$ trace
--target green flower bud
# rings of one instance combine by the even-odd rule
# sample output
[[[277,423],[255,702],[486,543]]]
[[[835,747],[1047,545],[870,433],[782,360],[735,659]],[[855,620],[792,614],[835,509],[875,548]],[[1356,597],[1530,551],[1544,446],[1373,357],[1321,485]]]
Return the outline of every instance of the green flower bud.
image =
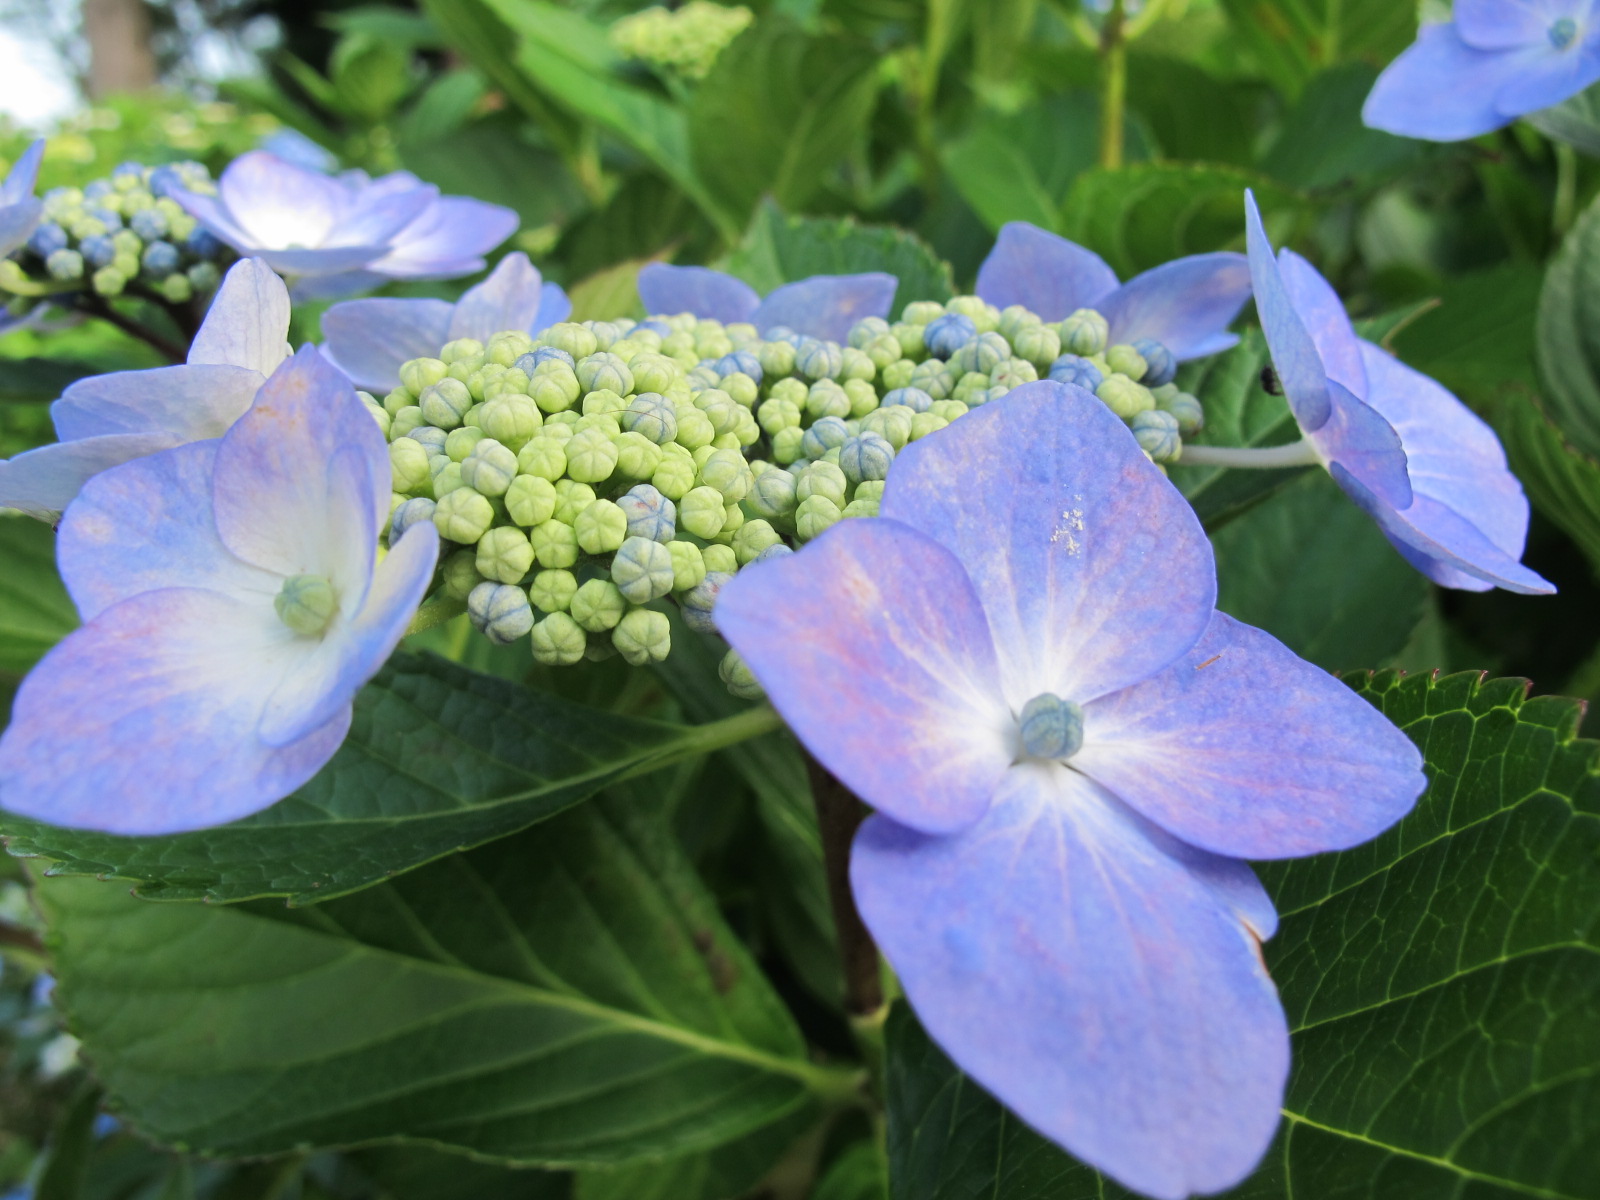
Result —
[[[465,545],[475,545],[493,524],[495,515],[493,507],[487,498],[469,487],[461,486],[438,498],[433,522],[441,537]]]
[[[1043,327],[1041,318],[1024,306],[1015,303],[1001,310],[997,331],[1010,342],[1014,343],[1017,335],[1026,329]]]
[[[338,598],[330,581],[324,575],[302,574],[285,578],[279,593],[274,599],[274,608],[281,622],[298,635],[312,637],[320,635],[332,621],[339,608]]]
[[[875,499],[861,498],[855,498],[841,510],[841,519],[861,517],[876,517],[879,513],[879,501]]]
[[[915,441],[947,426],[949,422],[932,411],[913,414],[911,422],[909,441]]]
[[[949,357],[949,367],[957,376],[971,372],[987,375],[1011,357],[1011,347],[998,332],[981,333],[958,349]]]
[[[680,445],[673,443],[662,447],[662,460],[650,479],[651,484],[666,498],[675,501],[680,500],[694,487],[697,474],[697,468],[690,453]]]
[[[533,476],[550,482],[563,477],[566,469],[566,456],[561,439],[540,434],[524,445],[517,455],[517,469],[520,474]]]
[[[642,480],[649,479],[660,466],[663,456],[662,448],[638,432],[619,433],[612,441],[618,452],[616,472],[629,478]]]
[[[682,592],[696,587],[705,577],[707,569],[701,549],[693,543],[675,540],[667,543],[667,548],[671,556],[674,576],[673,591]]]
[[[377,424],[386,439],[391,425],[391,418],[388,412],[379,404],[367,397],[363,402],[364,406]]]
[[[1104,379],[1096,389],[1096,395],[1119,417],[1126,421],[1141,412],[1148,411],[1155,407],[1154,397],[1149,390],[1126,376],[1114,374]]]
[[[564,322],[552,326],[543,331],[539,340],[540,345],[553,347],[563,350],[577,360],[596,353],[599,347],[597,338],[591,331],[576,323]]]
[[[104,296],[112,296],[119,295],[125,287],[130,274],[118,269],[115,264],[95,271],[92,277],[92,285],[95,292]]]
[[[448,377],[425,389],[419,398],[419,405],[422,415],[428,424],[448,430],[460,425],[465,414],[473,405],[474,401],[466,384],[456,379]]]
[[[1061,340],[1056,330],[1044,325],[1035,325],[1020,330],[1012,340],[1013,351],[1016,356],[1029,362],[1039,370],[1046,370],[1061,354]]]
[[[383,405],[393,420],[405,407],[415,407],[414,397],[402,386],[386,394]],[[417,411],[420,419],[420,407]]]
[[[759,387],[753,378],[742,372],[734,372],[722,377],[720,387],[727,394],[739,405],[747,411],[754,405],[759,396]]]
[[[709,418],[717,435],[721,435],[732,431],[736,426],[740,407],[726,392],[718,388],[708,388],[695,395],[693,405]]]
[[[575,524],[578,514],[596,498],[595,490],[587,484],[570,479],[555,480],[554,486],[557,498],[553,519],[557,520],[569,525]]]
[[[737,450],[715,450],[700,467],[697,482],[699,486],[712,488],[722,496],[724,503],[736,503],[744,498],[753,483],[753,478],[747,462]]]
[[[862,431],[874,433],[887,441],[892,451],[897,452],[911,440],[914,419],[918,415],[907,406],[895,405],[878,411],[863,421]],[[841,447],[841,461],[843,458],[843,447]]]
[[[762,342],[756,351],[757,357],[765,377],[769,379],[791,376],[795,368],[795,347],[787,342]]]
[[[836,377],[843,368],[842,349],[835,343],[809,338],[796,349],[796,372],[802,377],[813,380]]]
[[[491,439],[486,438],[477,442],[460,465],[462,482],[487,497],[503,496],[518,473],[517,457],[510,449]]]
[[[852,496],[852,500],[881,500],[885,489],[885,482],[881,480],[864,481],[855,488]]]
[[[1105,358],[1113,373],[1119,373],[1136,382],[1143,379],[1148,369],[1148,363],[1136,348],[1128,344],[1117,344],[1109,347],[1105,352]]]
[[[945,304],[945,310],[950,313],[958,313],[971,319],[980,334],[998,330],[1000,315],[999,310],[975,295],[956,296]]]
[[[552,367],[549,371],[539,370],[530,381],[527,394],[544,414],[551,414],[562,412],[572,407],[583,393],[582,387],[572,369],[559,362],[545,362],[541,367]]]
[[[475,339],[469,338],[458,338],[446,344],[440,354],[440,360],[451,366],[477,358],[481,359],[484,352],[484,345]]]
[[[1185,438],[1192,437],[1204,428],[1204,415],[1201,403],[1196,397],[1187,393],[1179,392],[1164,401],[1158,401],[1158,406],[1173,415],[1177,419],[1180,435]]]
[[[684,376],[681,367],[671,358],[661,354],[641,354],[630,361],[629,367],[634,383],[634,390],[642,395],[648,393],[663,393]]]
[[[601,482],[610,477],[616,467],[619,451],[603,428],[591,428],[578,433],[566,444],[567,472],[572,479],[587,483]]]
[[[772,436],[772,457],[778,464],[791,464],[802,456],[805,431],[797,426],[780,430]]]
[[[483,581],[476,568],[476,549],[461,549],[447,556],[440,567],[445,594],[451,598],[460,601],[467,600],[472,590]]]
[[[846,381],[854,380],[869,381],[875,377],[877,368],[874,362],[863,350],[851,347],[843,347],[841,351],[841,365],[837,378]]]
[[[981,399],[976,401],[973,398],[987,392],[990,382],[988,375],[970,372],[961,377],[953,389],[953,398],[968,404],[982,403]]]
[[[388,445],[388,452],[391,470],[391,489],[396,492],[413,494],[427,490],[432,480],[427,449],[421,443],[402,436]]]
[[[827,495],[815,494],[803,500],[796,511],[796,528],[798,536],[802,541],[808,541],[816,537],[842,518],[840,505]]]
[[[738,568],[737,557],[731,546],[718,544],[702,547],[702,555],[708,574],[716,572],[734,573]]]
[[[578,514],[574,527],[579,547],[586,553],[596,555],[616,551],[628,534],[628,522],[625,514],[619,506],[610,500],[595,499]]]
[[[579,550],[575,531],[572,525],[558,519],[552,518],[532,528],[528,537],[539,565],[548,569],[563,569],[572,567],[577,561]]]
[[[1172,413],[1157,409],[1138,413],[1130,421],[1130,428],[1142,449],[1157,463],[1177,462],[1182,446],[1177,419]]]
[[[543,425],[542,415],[532,399],[523,394],[509,393],[485,402],[479,417],[480,426],[487,435],[514,451],[520,451]]]
[[[573,426],[574,434],[579,434],[591,429],[602,430],[608,439],[613,439],[622,432],[617,415],[609,413],[594,413],[581,416]]]
[[[909,387],[918,364],[909,358],[898,360],[883,369],[880,373],[880,383],[885,392]]]
[[[780,543],[782,539],[766,520],[758,519],[746,520],[733,536],[732,547],[741,566],[747,564],[770,546]]]
[[[796,473],[796,499],[802,505],[809,499],[820,496],[829,500],[837,508],[845,503],[848,486],[848,481],[843,469],[832,463],[818,460]]]
[[[614,628],[628,611],[628,604],[615,584],[609,580],[596,578],[583,583],[571,598],[569,612],[573,619],[587,632],[598,633]]]
[[[578,422],[583,419],[576,411],[567,410],[548,415],[539,436],[554,439],[565,450],[565,443],[576,434]]]
[[[171,274],[161,281],[159,290],[164,300],[173,304],[185,304],[194,297],[194,288],[187,276],[182,274]]]
[[[484,349],[490,362],[508,367],[524,354],[532,352],[534,345],[533,339],[524,332],[515,330],[504,330],[492,334]]]
[[[1030,382],[1036,381],[1039,377],[1038,372],[1031,362],[1020,358],[1012,358],[1002,363],[990,373],[991,387],[999,386],[1009,389]]]
[[[675,441],[689,450],[693,450],[710,444],[717,435],[711,418],[691,404],[677,410],[678,428]]]
[[[850,419],[858,419],[877,409],[881,403],[876,389],[871,383],[858,379],[847,379],[843,386],[843,392],[850,406],[845,416]]]
[[[452,461],[458,463],[465,461],[475,447],[487,437],[483,430],[475,426],[465,426],[451,431],[446,437],[443,444],[444,453]]]
[[[643,537],[627,537],[614,556],[611,566],[611,577],[625,598],[631,603],[642,604],[668,594],[672,589],[675,577],[671,552],[661,543]]]
[[[725,520],[726,502],[721,492],[709,486],[697,486],[681,497],[678,502],[678,527],[698,537],[709,539],[721,533]]]
[[[914,301],[906,305],[902,313],[902,322],[924,326],[946,314],[945,306],[937,302],[929,301]]]
[[[600,415],[608,415],[619,418],[627,410],[628,402],[622,395],[608,389],[601,389],[586,393],[582,401],[581,410],[585,416]]]
[[[849,346],[860,349],[864,348],[875,338],[889,331],[889,323],[882,318],[874,316],[868,316],[857,321],[850,329],[847,340]]]
[[[1063,351],[1083,356],[1099,355],[1106,348],[1109,335],[1109,326],[1104,316],[1092,309],[1079,309],[1060,322],[1056,328]]]
[[[756,680],[748,665],[739,653],[731,648],[719,663],[718,671],[719,677],[731,694],[740,699],[759,700],[765,696],[764,690]]]
[[[587,646],[587,637],[582,628],[565,612],[552,612],[536,623],[531,630],[532,655],[536,662],[550,666],[571,666],[582,660]]]
[[[948,423],[964,415],[969,411],[969,407],[962,402],[953,400],[935,400],[928,411],[944,418]]]
[[[430,460],[430,468],[433,472],[432,491],[435,499],[441,499],[450,492],[466,486],[461,478],[460,465],[452,462],[444,455],[435,455]]]
[[[517,525],[529,528],[539,525],[553,517],[556,505],[556,488],[547,478],[519,473],[512,481],[504,497],[507,514]]]
[[[847,418],[851,411],[851,401],[849,396],[840,385],[832,380],[822,380],[812,386],[809,392],[805,408],[807,413],[813,421],[828,417]]]
[[[567,610],[579,587],[575,576],[569,570],[540,570],[534,577],[529,587],[529,597],[532,604],[542,612],[549,613]]]
[[[877,374],[903,358],[905,351],[900,341],[892,334],[887,331],[868,342],[862,349],[873,366]]]
[[[664,614],[645,609],[635,609],[627,614],[617,626],[612,635],[612,644],[630,665],[641,666],[665,660],[671,650],[670,625]]]
[[[773,467],[760,473],[755,479],[744,501],[747,507],[764,518],[780,520],[790,515],[798,505],[797,480],[793,474],[780,468]]]
[[[902,385],[919,388],[937,400],[948,398],[955,384],[955,378],[946,364],[938,359],[930,359],[917,365],[906,384]]]
[[[526,535],[519,529],[509,526],[498,526],[488,530],[477,542],[475,566],[478,571],[485,579],[505,584],[519,583],[533,565],[533,551]]]
[[[746,522],[746,515],[741,505],[737,503],[730,503],[724,506],[724,518],[722,528],[714,540],[730,545],[734,535]]]
[[[889,336],[893,338],[899,350],[897,359],[916,361],[927,357],[926,330],[926,323],[900,322],[892,327]]]
[[[800,409],[790,400],[779,398],[772,398],[763,402],[757,412],[757,419],[760,426],[769,436],[777,434],[780,430],[799,427],[801,423]]]

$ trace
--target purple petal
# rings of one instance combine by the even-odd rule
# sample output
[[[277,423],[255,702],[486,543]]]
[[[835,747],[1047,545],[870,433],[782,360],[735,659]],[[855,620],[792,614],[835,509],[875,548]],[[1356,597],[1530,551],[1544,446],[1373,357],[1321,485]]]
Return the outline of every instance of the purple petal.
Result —
[[[1216,352],[1217,348],[1238,340],[1225,332],[1251,294],[1251,281],[1247,257],[1229,251],[1182,258],[1142,273],[1101,300],[1099,308],[1109,322],[1112,342],[1127,343],[1144,337],[1159,341],[1180,361]]]
[[[335,300],[378,288],[390,282],[386,276],[368,270],[343,270],[336,273],[296,279],[291,290],[292,301],[298,303],[320,300]]]
[[[852,275],[817,276],[780,286],[764,298],[749,320],[762,330],[784,325],[799,334],[842,343],[847,340],[852,326],[866,316],[887,317],[898,285],[896,277],[883,273],[876,272]]]
[[[52,823],[128,835],[168,834],[217,825],[263,809],[310,779],[335,752],[350,725],[349,707],[299,742],[275,749],[254,736],[262,706],[278,681],[299,662],[294,636],[277,619],[269,598],[243,598],[200,589],[169,589],[137,595],[108,609],[55,647],[23,682],[14,704],[12,722],[0,739],[0,804],[10,811]]]
[[[292,247],[320,248],[352,208],[354,192],[347,184],[319,172],[288,163],[262,151],[251,151],[234,160],[224,171],[218,182],[218,203],[253,246],[265,249],[284,249]]]
[[[327,245],[383,245],[388,249],[412,223],[426,216],[430,208],[439,202],[438,189],[430,185],[421,185],[391,194],[379,195],[368,193],[359,195],[327,235]]]
[[[240,561],[221,542],[210,510],[213,472],[219,442],[191,443],[122,464],[90,479],[65,513],[56,545],[60,573],[84,620],[90,620],[117,603],[141,593],[170,588],[201,588],[226,594],[259,593],[270,599],[281,587],[281,578]]]
[[[0,460],[0,508],[14,508],[41,519],[52,520],[69,505],[87,481],[109,468],[171,447],[179,439],[164,433],[113,434],[57,443],[28,451],[9,460]]]
[[[215,519],[223,543],[240,559],[282,576],[313,573],[330,577],[344,602],[359,605],[370,581],[377,531],[387,514],[390,494],[385,440],[344,376],[309,345],[284,364],[262,387],[251,410],[223,437],[217,452],[214,489]],[[351,497],[344,487],[357,463],[364,463],[365,497]]]
[[[1328,421],[1332,411],[1326,372],[1315,345],[1296,310],[1265,231],[1252,193],[1247,189],[1245,199],[1250,270],[1257,311],[1285,397],[1303,433],[1313,433]]]
[[[703,267],[685,267],[652,262],[640,270],[637,283],[639,295],[648,314],[655,315],[674,315],[687,311],[700,318],[720,321],[725,324],[749,321],[759,305],[760,297],[749,285],[731,275]]]
[[[13,165],[0,185],[0,205],[11,205],[32,197],[46,146],[46,139],[40,138],[31,143]]]
[[[742,571],[720,591],[714,614],[719,630],[747,662],[780,713],[819,761],[862,799],[908,825],[931,832],[960,828],[981,816],[1012,757],[1007,740],[1014,721],[996,686],[998,673],[988,627],[960,563],[940,545],[893,521],[862,519],[845,521],[796,554]]]
[[[1496,108],[1505,117],[1512,118],[1558,104],[1584,90],[1600,79],[1600,50],[1589,44],[1579,43],[1557,52],[1547,41],[1543,46],[1532,48],[1524,55],[1524,67],[1503,84],[1495,97]]]
[[[4,256],[27,241],[37,227],[43,212],[43,201],[30,197],[26,197],[13,203],[0,208],[0,256]]]
[[[174,188],[170,196],[204,227],[239,253],[249,255],[257,252],[258,246],[254,236],[242,228],[219,198],[213,195],[204,195]]]
[[[376,262],[373,269],[392,278],[424,279],[452,277],[482,269],[483,255],[514,233],[519,219],[514,210],[467,197],[445,196],[438,199],[395,236],[390,252]]]
[[[167,434],[167,445],[219,437],[248,409],[265,377],[246,367],[179,365],[95,376],[73,383],[51,409],[58,435],[65,441],[122,433]]]
[[[1535,3],[1517,0],[1455,0],[1452,15],[1458,37],[1469,46],[1481,50],[1504,50],[1542,42],[1548,45],[1549,26],[1561,16],[1580,18],[1592,7],[1592,0],[1539,0]]]
[[[1312,340],[1328,378],[1337,381],[1358,398],[1367,394],[1367,382],[1358,339],[1337,293],[1307,260],[1291,250],[1283,249],[1277,256],[1280,277],[1295,312]]]
[[[1398,433],[1377,411],[1353,395],[1337,382],[1329,381],[1327,391],[1331,404],[1331,415],[1328,421],[1309,438],[1324,462],[1336,464],[1348,475],[1356,479],[1383,503],[1393,508],[1403,508],[1412,503],[1413,493],[1408,474],[1408,460]]]
[[[1271,932],[1270,905],[1246,866],[1186,847],[1140,819],[1085,777],[1058,765],[1028,764],[1009,771],[994,807],[980,823],[957,834],[929,838],[879,817],[869,818],[854,843],[851,876],[857,903],[923,1024],[954,1061],[1034,1129],[1132,1189],[1170,1200],[1225,1189],[1251,1172],[1275,1134],[1289,1059],[1289,1040],[1283,1011],[1259,955],[1258,938]]]
[[[1095,307],[1119,286],[1115,273],[1098,255],[1064,238],[1022,221],[1005,224],[977,275],[976,294],[990,304],[1003,308],[1018,303],[1048,322],[1061,320],[1079,308]]]
[[[1071,765],[1177,837],[1218,855],[1256,859],[1296,856],[1346,848],[1371,839],[1406,814],[1426,785],[1417,748],[1375,708],[1324,671],[1300,659],[1269,635],[1218,612],[1206,634],[1188,654],[1152,678],[1094,702],[1086,709],[1084,743]]]
[[[487,279],[467,291],[455,306],[449,324],[447,341],[467,337],[485,342],[494,333],[507,330],[528,331],[536,321],[544,299],[541,274],[524,253],[517,252],[505,257]]]
[[[190,364],[212,364],[248,368],[265,380],[292,351],[287,343],[290,320],[290,300],[286,285],[261,259],[251,258],[238,263],[228,271],[195,338],[187,359]]]
[[[274,271],[288,277],[331,275],[353,271],[371,262],[384,253],[386,247],[376,244],[304,249],[276,249],[264,247],[246,247],[243,252],[251,253],[269,265]]]
[[[565,321],[571,316],[572,304],[566,292],[558,285],[548,282],[542,285],[540,306],[533,323],[527,332],[536,336],[551,325]]]
[[[1528,50],[1504,52],[1475,50],[1462,41],[1453,23],[1423,26],[1416,41],[1383,71],[1366,100],[1361,115],[1366,126],[1404,136],[1446,142],[1471,138],[1504,126],[1512,119],[1496,103],[1502,90],[1530,67]]]
[[[444,300],[376,298],[342,302],[327,309],[322,318],[322,333],[327,340],[322,352],[361,388],[377,392],[387,392],[399,386],[399,367],[417,357],[435,357],[450,338],[449,327],[454,306]]]
[[[994,634],[1007,700],[1014,711],[1044,691],[1082,703],[1147,677],[1186,652],[1203,635],[1215,604],[1215,576],[1211,549],[1190,506],[1142,452],[1124,424],[1093,396],[1075,387],[1044,381],[1024,385],[963,418],[949,431],[917,441],[900,453],[889,474],[881,515],[910,525],[952,550],[972,581]]]

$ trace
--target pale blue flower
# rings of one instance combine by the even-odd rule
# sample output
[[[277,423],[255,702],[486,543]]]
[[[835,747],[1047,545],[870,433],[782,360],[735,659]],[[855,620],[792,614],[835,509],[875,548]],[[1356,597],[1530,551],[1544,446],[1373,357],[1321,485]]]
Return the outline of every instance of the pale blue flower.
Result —
[[[639,271],[638,294],[650,314],[671,315],[686,312],[725,324],[750,323],[760,331],[782,328],[797,335],[846,344],[852,326],[865,317],[886,317],[899,283],[894,276],[879,272],[831,276],[820,275],[780,286],[763,298],[751,287],[736,277],[709,268],[652,263]]]
[[[186,364],[94,376],[72,384],[50,410],[59,441],[0,462],[0,507],[16,508],[45,520],[61,512],[91,476],[119,463],[188,442],[221,436],[250,406],[259,388],[291,351],[287,341],[291,306],[286,286],[260,259],[248,259],[233,266],[219,289],[191,347]]]
[[[377,535],[390,509],[389,465],[383,436],[346,379],[308,346],[272,374],[245,415],[219,439],[190,443],[120,465],[93,478],[63,516],[57,551],[61,575],[85,623],[48,654],[23,681],[0,746],[0,807],[38,820],[120,834],[166,834],[221,824],[262,809],[307,782],[336,751],[350,726],[353,694],[381,665],[405,631],[433,575],[438,539],[431,522],[418,522],[376,562]]]
[[[1373,837],[1408,812],[1425,783],[1418,750],[1371,705],[1264,633],[1216,612],[1213,556],[1195,514],[1113,414],[1082,389],[1045,381],[1026,384],[901,452],[888,478],[879,517],[842,521],[797,554],[747,569],[721,587],[713,618],[793,730],[825,767],[877,811],[855,839],[850,873],[857,905],[925,1027],[959,1065],[1034,1128],[1125,1185],[1160,1198],[1224,1190],[1252,1171],[1276,1131],[1290,1055],[1286,1020],[1258,947],[1276,928],[1273,906],[1243,859],[1293,856],[1349,847]]]
[[[38,225],[43,211],[43,202],[33,194],[46,141],[39,139],[32,143],[12,167],[0,187],[0,258],[5,256],[28,240]]]

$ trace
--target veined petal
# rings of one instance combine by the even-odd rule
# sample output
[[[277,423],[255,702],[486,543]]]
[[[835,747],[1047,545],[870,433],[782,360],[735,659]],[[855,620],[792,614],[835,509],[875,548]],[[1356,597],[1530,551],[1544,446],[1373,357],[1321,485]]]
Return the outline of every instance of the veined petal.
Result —
[[[1248,259],[1243,255],[1227,252],[1182,257],[1136,276],[1101,300],[1098,307],[1109,323],[1112,343],[1151,338],[1162,343],[1177,359],[1184,360],[1210,353],[1250,296],[1251,282]]]
[[[1380,76],[1364,104],[1361,117],[1367,126],[1403,136],[1445,142],[1471,138],[1506,125],[1513,118],[1502,111],[1497,101],[1503,89],[1529,68],[1529,56],[1543,53],[1538,48],[1500,51],[1474,49],[1463,41],[1454,22],[1421,27],[1417,41],[1392,62]]]
[[[0,508],[14,508],[43,520],[52,520],[67,507],[89,479],[113,466],[169,448],[181,439],[166,433],[107,434],[106,435],[52,444],[25,452],[9,460],[0,460]]]
[[[557,284],[546,282],[541,289],[541,303],[532,326],[527,330],[530,334],[536,336],[551,325],[565,321],[571,316],[572,304],[566,292]]]
[[[373,269],[391,278],[439,278],[468,273],[481,268],[484,254],[505,240],[516,229],[519,219],[514,210],[469,197],[446,196],[437,199],[394,236],[391,251],[373,264]],[[501,328],[524,328],[520,325]]]
[[[450,338],[449,329],[453,307],[448,301],[428,298],[411,299],[375,298],[342,302],[329,307],[322,316],[323,354],[360,387],[377,392],[387,392],[400,385],[399,368],[410,359],[436,356]]]
[[[352,207],[352,194],[349,186],[323,173],[283,161],[263,151],[250,151],[231,162],[218,180],[218,200],[239,230],[255,245],[263,249],[314,248],[323,246]],[[189,210],[203,220],[199,212]]]
[[[953,835],[926,837],[880,816],[868,819],[854,842],[850,876],[861,913],[927,1030],[957,1064],[1033,1128],[1130,1188],[1169,1200],[1222,1190],[1247,1176],[1267,1149],[1276,1128],[1290,1054],[1285,1016],[1258,952],[1261,918],[1271,907],[1245,865],[1186,847],[1126,810],[1090,779],[1057,764],[1028,763],[1009,770],[992,811],[976,825]]]
[[[217,441],[189,443],[132,461],[95,475],[65,512],[57,540],[57,560],[62,578],[86,622],[118,602],[144,592],[173,588],[201,588],[229,595],[258,595],[269,608],[282,578],[245,563],[230,553],[219,538],[210,507]]]
[[[310,779],[336,751],[349,726],[349,709],[291,746],[268,747],[254,735],[263,703],[292,663],[284,660],[289,631],[277,619],[270,602],[196,589],[170,589],[139,594],[108,609],[55,647],[23,682],[15,700],[12,722],[0,739],[0,806],[36,820],[126,835],[170,834],[220,824],[263,809]]]
[[[468,337],[484,342],[494,333],[507,330],[526,331],[536,322],[543,300],[542,275],[525,254],[518,252],[505,257],[487,279],[467,291],[454,307],[449,323],[447,340]]]
[[[92,376],[70,385],[50,411],[59,436],[69,441],[115,433],[163,434],[169,437],[167,444],[219,437],[248,409],[265,377],[249,367],[214,365],[181,365]]]
[[[190,365],[209,364],[248,368],[265,380],[289,355],[290,298],[285,283],[260,259],[254,258],[239,262],[228,271],[195,338],[187,359]]]
[[[0,188],[0,205],[11,205],[32,197],[45,148],[47,139],[39,138],[32,142],[12,166]]]
[[[1593,6],[1592,0],[1455,0],[1452,15],[1460,39],[1471,47],[1482,50],[1504,50],[1542,42],[1548,45],[1549,27],[1562,16],[1582,22]]]
[[[1336,292],[1308,261],[1293,251],[1286,248],[1278,252],[1277,261],[1282,282],[1295,312],[1313,342],[1328,378],[1336,381],[1357,397],[1367,397],[1367,381],[1358,339],[1343,305]]]
[[[733,276],[704,267],[650,263],[640,270],[637,283],[639,295],[648,314],[655,315],[674,315],[688,311],[700,318],[720,321],[725,324],[749,321],[760,303],[760,297],[749,285]]]
[[[1328,421],[1332,410],[1326,370],[1312,338],[1298,314],[1265,231],[1252,193],[1247,189],[1245,199],[1250,271],[1258,314],[1285,397],[1303,433],[1313,433]]]
[[[293,277],[331,275],[350,272],[365,266],[384,253],[384,246],[376,244],[356,244],[307,249],[279,249],[259,246],[242,248],[243,252],[254,254],[280,274]]]
[[[1404,508],[1412,502],[1413,493],[1407,471],[1408,462],[1399,434],[1379,412],[1353,395],[1340,384],[1331,380],[1326,387],[1332,413],[1326,423],[1308,436],[1325,462],[1335,463],[1384,503],[1395,508]]]
[[[817,276],[780,286],[763,299],[749,320],[761,330],[784,325],[799,334],[844,343],[856,322],[868,316],[887,317],[898,285],[896,277],[880,272],[849,275]]]
[[[1180,839],[1216,854],[1251,859],[1286,857],[1343,849],[1370,839],[1407,814],[1426,785],[1417,748],[1392,723],[1338,680],[1294,655],[1271,636],[1218,612],[1201,641],[1182,658],[1149,679],[1095,701],[1085,709],[1084,743],[1071,765]]]
[[[326,240],[326,245],[382,245],[388,248],[401,233],[439,201],[438,189],[431,185],[420,185],[386,194],[377,194],[377,189],[369,189],[361,194],[329,231]]]
[[[1019,303],[1046,321],[1059,321],[1080,308],[1095,307],[1119,286],[1115,273],[1098,255],[1060,236],[1022,221],[1004,225],[977,275],[976,294],[999,309]]]
[[[171,193],[171,198],[208,230],[239,253],[249,255],[257,253],[258,240],[240,225],[218,196],[195,193],[176,187]]]
[[[881,515],[912,526],[952,550],[972,581],[994,636],[1007,700],[1015,712],[1041,692],[1083,702],[1146,678],[1190,649],[1208,625],[1216,598],[1213,554],[1192,509],[1139,448],[1128,428],[1094,397],[1075,387],[1040,380],[1020,387],[962,418],[952,429],[910,444],[890,470]],[[1001,478],[1007,485],[973,489],[969,481]]]
[[[43,202],[37,198],[25,197],[0,208],[0,256],[6,255],[27,241],[37,227],[43,211]]]
[[[998,672],[988,627],[960,563],[941,545],[894,521],[859,519],[842,522],[797,554],[742,571],[720,591],[714,614],[719,630],[745,659],[780,713],[817,759],[866,802],[914,828],[940,832],[972,823],[988,808],[994,787],[1014,755],[1014,720],[998,690]]]

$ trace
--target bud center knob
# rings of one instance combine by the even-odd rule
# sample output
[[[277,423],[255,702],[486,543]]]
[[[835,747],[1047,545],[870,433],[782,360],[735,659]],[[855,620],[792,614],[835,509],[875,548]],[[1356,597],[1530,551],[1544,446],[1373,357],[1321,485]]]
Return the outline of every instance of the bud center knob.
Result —
[[[1069,758],[1081,748],[1083,737],[1083,712],[1079,705],[1050,693],[1042,693],[1026,703],[1019,717],[1021,743],[1024,755],[1031,758],[1060,760]]]
[[[338,610],[337,597],[329,580],[322,575],[303,574],[286,578],[274,602],[275,611],[284,624],[297,634],[305,636],[317,636],[325,630]]]

